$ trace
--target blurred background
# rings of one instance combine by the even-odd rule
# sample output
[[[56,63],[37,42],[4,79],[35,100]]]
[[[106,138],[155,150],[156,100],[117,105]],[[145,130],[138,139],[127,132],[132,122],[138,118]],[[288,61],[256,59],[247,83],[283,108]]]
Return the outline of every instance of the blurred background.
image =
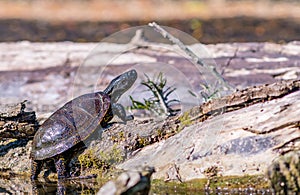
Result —
[[[299,40],[300,34],[300,0],[294,0],[283,1],[279,0],[244,1],[240,0],[145,0],[37,0],[0,0],[0,42],[27,40],[32,41],[63,41],[86,42],[99,42],[105,37],[113,33],[132,26],[144,25],[151,21],[155,21],[162,25],[170,26],[188,33],[203,43],[232,42],[259,42],[266,41],[279,43],[294,40]]]
[[[144,25],[151,21],[155,21],[162,25],[173,27],[188,33],[203,43],[234,42],[258,42],[267,41],[279,43],[286,42],[293,40],[299,40],[300,34],[300,0],[263,0],[259,1],[251,0],[244,1],[240,0],[0,0],[0,42],[27,40],[32,41],[63,41],[86,42],[99,42],[105,37],[113,33],[132,26]]]

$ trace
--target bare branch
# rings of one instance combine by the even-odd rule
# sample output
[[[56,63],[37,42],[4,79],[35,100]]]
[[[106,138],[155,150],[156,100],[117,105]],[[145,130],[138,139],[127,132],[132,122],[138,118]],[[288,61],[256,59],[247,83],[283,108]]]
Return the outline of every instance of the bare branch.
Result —
[[[179,46],[179,48],[183,51],[189,56],[190,56],[193,62],[210,71],[216,78],[221,85],[225,87],[225,90],[232,90],[232,87],[227,83],[225,81],[222,76],[218,73],[214,66],[209,65],[203,62],[201,58],[199,57],[191,50],[186,46],[178,39],[169,33],[164,29],[154,22],[147,24],[152,27],[164,37],[171,41],[173,43]]]

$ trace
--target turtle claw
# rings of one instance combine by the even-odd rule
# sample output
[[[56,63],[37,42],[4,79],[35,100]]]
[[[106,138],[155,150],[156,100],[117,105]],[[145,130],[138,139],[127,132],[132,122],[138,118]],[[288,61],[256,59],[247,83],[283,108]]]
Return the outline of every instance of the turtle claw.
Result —
[[[127,120],[128,121],[134,120],[134,116],[133,115],[129,115],[127,116],[123,119],[121,123],[126,125],[127,124]]]
[[[38,161],[32,160],[31,167],[31,177],[30,177],[32,181],[37,180],[38,176],[39,172],[40,173],[42,166],[43,165],[41,161]]]
[[[134,116],[133,115],[130,115],[126,116],[126,121],[134,120]]]

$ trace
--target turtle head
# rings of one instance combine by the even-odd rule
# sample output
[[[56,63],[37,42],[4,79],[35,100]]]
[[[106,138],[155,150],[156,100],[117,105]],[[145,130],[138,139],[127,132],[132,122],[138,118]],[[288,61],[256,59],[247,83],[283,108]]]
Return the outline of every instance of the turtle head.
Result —
[[[122,94],[126,92],[133,84],[136,80],[137,78],[137,74],[136,70],[132,69],[132,70],[126,72],[118,76],[112,80],[108,86],[104,91],[104,93],[108,94],[110,96],[111,100],[111,102],[117,102]]]

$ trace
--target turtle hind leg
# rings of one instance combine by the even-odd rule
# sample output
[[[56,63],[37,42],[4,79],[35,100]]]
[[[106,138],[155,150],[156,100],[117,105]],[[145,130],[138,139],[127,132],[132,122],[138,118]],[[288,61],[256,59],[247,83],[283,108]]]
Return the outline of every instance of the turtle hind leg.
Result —
[[[69,177],[69,175],[67,171],[66,162],[65,158],[63,156],[59,156],[59,157],[55,159],[55,165],[57,173],[58,179],[61,179]]]
[[[41,170],[43,163],[44,162],[40,161],[32,160],[31,167],[31,180],[36,180],[38,176],[41,171]]]

